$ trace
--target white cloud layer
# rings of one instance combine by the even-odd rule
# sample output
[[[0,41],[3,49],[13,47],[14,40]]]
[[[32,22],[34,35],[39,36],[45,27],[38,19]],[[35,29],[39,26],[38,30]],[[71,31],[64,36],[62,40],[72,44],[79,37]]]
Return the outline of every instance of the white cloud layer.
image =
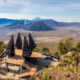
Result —
[[[44,18],[45,17],[50,18],[59,17],[59,19],[62,17],[66,18],[67,20],[67,17],[69,22],[69,20],[72,21],[70,20],[74,21],[73,16],[77,22],[78,18],[77,20],[75,16],[78,16],[79,19],[80,15],[80,0],[0,0],[0,15],[4,15],[5,17],[14,18],[19,18],[17,19],[24,18],[31,18],[39,16]]]

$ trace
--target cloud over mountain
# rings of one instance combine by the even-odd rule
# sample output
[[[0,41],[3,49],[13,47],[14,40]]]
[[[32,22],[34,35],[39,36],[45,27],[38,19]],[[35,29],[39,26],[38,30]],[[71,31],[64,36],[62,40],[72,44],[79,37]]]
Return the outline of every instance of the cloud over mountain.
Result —
[[[54,19],[61,21],[59,20],[64,21],[79,21],[79,18],[77,17],[80,17],[80,0],[0,0],[0,15],[1,17],[12,18],[19,18],[17,19],[24,18],[32,18],[37,16],[45,18],[45,17],[48,18],[56,18]]]

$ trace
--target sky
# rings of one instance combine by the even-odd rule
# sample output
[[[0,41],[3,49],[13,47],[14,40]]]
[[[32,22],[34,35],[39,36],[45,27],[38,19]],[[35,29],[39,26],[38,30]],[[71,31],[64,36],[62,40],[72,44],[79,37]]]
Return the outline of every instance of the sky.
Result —
[[[0,0],[0,18],[4,18],[17,19],[34,19],[32,18],[39,17],[45,19],[53,19],[58,21],[69,22],[80,22],[80,0]]]

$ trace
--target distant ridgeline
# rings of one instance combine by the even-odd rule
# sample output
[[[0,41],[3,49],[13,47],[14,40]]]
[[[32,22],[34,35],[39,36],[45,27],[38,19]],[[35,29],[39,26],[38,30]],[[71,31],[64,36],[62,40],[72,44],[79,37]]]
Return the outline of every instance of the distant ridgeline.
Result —
[[[0,18],[0,23],[1,27],[0,28],[5,29],[23,29],[33,31],[44,31],[55,30],[57,26],[58,27],[71,26],[80,26],[80,23],[78,22],[59,22],[52,19],[44,19],[36,18],[32,20],[18,20],[8,19],[2,18],[1,20]]]
[[[37,47],[35,46],[37,46],[32,37],[30,33],[29,36],[29,43],[28,40],[27,41],[26,36],[24,36],[24,43],[22,45],[22,40],[20,34],[19,32],[16,40],[16,44],[14,44],[14,36],[11,36],[11,38],[8,44],[6,49],[1,55],[2,57],[6,57],[4,56],[8,55],[8,57],[12,57],[15,56],[15,49],[22,49],[23,53],[22,51],[22,55],[26,60],[26,58],[31,56],[33,49]]]
[[[44,22],[40,21],[33,22],[29,24],[25,24],[25,22],[23,21],[19,22],[18,23],[5,26],[4,28],[13,29],[23,29],[31,31],[47,31],[54,30],[54,28],[52,28],[52,27],[45,24]]]

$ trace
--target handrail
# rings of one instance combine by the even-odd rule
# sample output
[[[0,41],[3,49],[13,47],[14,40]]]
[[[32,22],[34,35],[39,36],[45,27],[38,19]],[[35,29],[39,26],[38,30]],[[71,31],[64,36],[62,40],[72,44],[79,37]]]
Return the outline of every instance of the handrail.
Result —
[[[48,54],[50,53],[46,53],[41,51],[34,50],[33,52],[38,52],[51,58],[61,59],[60,58],[59,56],[52,56]]]

